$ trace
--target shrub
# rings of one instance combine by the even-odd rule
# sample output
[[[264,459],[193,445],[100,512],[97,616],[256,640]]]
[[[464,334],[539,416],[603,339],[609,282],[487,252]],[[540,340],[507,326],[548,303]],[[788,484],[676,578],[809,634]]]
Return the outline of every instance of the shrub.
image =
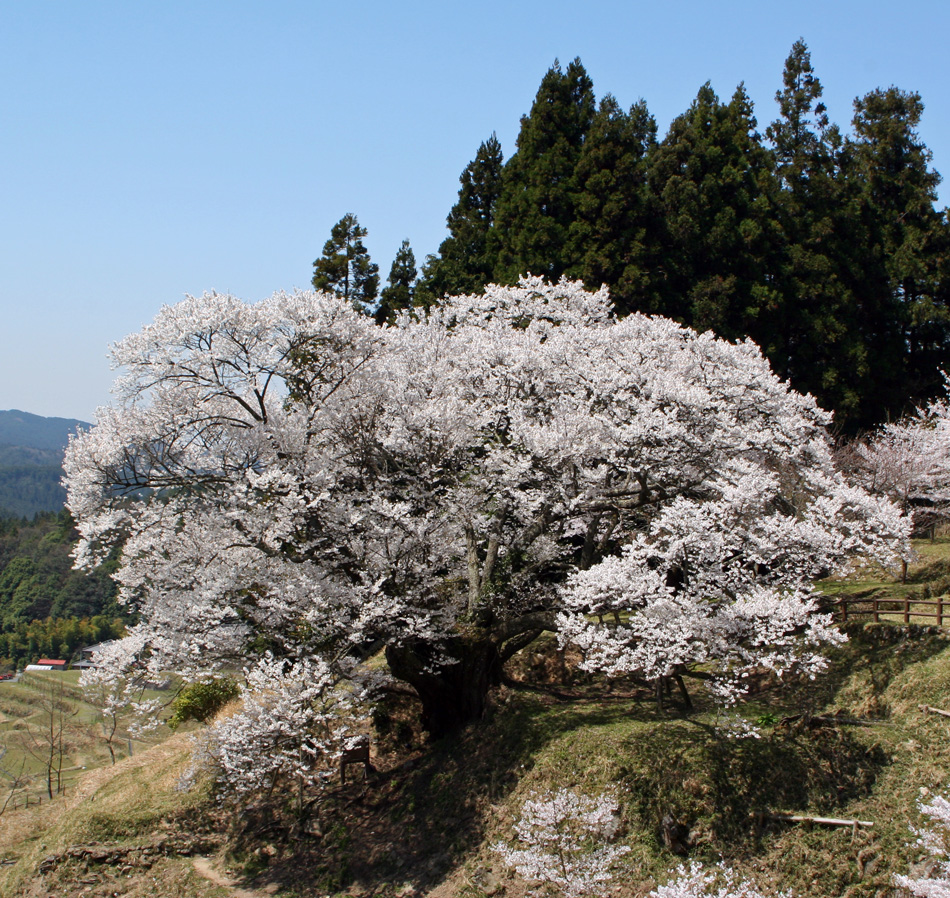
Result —
[[[228,677],[224,677],[189,684],[182,689],[172,704],[173,712],[167,723],[173,731],[187,720],[195,720],[204,723],[211,719],[225,705],[239,696],[240,688],[236,681]]]

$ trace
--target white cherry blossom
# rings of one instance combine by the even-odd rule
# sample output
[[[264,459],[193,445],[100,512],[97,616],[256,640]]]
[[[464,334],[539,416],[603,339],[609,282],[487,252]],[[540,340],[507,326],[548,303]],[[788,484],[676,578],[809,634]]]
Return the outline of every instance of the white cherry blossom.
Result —
[[[66,459],[68,501],[82,534],[76,561],[91,566],[118,550],[120,597],[140,612],[141,659],[155,676],[170,669],[190,678],[249,668],[267,656],[291,673],[315,664],[342,683],[361,677],[359,660],[384,648],[391,672],[418,690],[425,725],[437,735],[478,717],[503,662],[549,628],[582,645],[591,668],[661,677],[696,664],[711,665],[725,694],[753,667],[820,669],[820,648],[838,637],[816,610],[807,580],[860,554],[889,564],[906,550],[906,523],[892,505],[845,484],[834,468],[825,429],[829,416],[778,379],[752,342],[732,344],[653,316],[612,317],[607,292],[531,278],[514,287],[489,286],[483,295],[452,298],[421,321],[406,316],[382,329],[335,297],[309,292],[281,293],[254,305],[214,293],[163,308],[153,323],[115,346],[116,406],[100,410],[96,427],[72,440]]]
[[[930,826],[922,828],[911,827],[912,833],[918,837],[917,844],[930,854],[932,861],[932,869],[928,876],[912,877],[901,875],[894,875],[894,884],[906,889],[916,898],[950,898],[950,803],[945,796],[936,795],[928,802],[921,800],[919,804],[919,811],[930,818]]]
[[[592,798],[567,789],[562,789],[547,795],[534,794],[522,805],[520,818],[515,827],[517,848],[500,841],[493,846],[504,862],[526,879],[552,884],[570,898],[603,893],[604,885],[613,879],[612,867],[619,858],[630,850],[628,846],[608,844],[617,832],[619,822],[617,801],[607,793]]]
[[[670,882],[651,891],[648,898],[769,898],[769,893],[764,893],[750,881],[741,879],[731,868],[724,864],[709,867],[692,860],[689,865],[680,865],[675,872],[675,876]],[[782,892],[776,898],[791,898],[790,893]]]

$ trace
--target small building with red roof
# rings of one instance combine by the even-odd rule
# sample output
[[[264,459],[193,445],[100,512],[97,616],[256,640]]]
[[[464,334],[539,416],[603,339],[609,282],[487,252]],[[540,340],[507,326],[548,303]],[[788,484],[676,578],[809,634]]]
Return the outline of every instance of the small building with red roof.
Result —
[[[27,665],[25,671],[48,670],[56,670],[65,671],[67,668],[67,663],[65,660],[51,659],[46,659],[40,658],[36,664]]]

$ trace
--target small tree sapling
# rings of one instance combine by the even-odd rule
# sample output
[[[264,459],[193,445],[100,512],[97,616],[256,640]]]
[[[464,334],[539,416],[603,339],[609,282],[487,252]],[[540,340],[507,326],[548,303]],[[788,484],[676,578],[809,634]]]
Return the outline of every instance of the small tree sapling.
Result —
[[[500,841],[493,848],[508,866],[515,868],[523,878],[553,885],[569,898],[601,894],[614,875],[611,869],[619,858],[630,850],[627,846],[609,844],[619,826],[618,806],[616,800],[606,793],[596,797],[583,796],[565,788],[546,795],[533,794],[522,806],[520,819],[516,825],[517,848]]]

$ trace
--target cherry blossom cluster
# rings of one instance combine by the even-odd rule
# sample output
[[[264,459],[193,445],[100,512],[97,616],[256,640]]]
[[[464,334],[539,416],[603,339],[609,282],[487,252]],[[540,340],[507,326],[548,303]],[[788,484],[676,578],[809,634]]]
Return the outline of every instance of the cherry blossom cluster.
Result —
[[[562,593],[566,610],[559,617],[560,639],[578,645],[584,653],[583,667],[613,675],[633,673],[652,679],[674,675],[700,664],[713,676],[707,685],[718,699],[729,705],[743,694],[746,678],[755,670],[766,669],[780,675],[793,668],[812,676],[824,667],[822,647],[842,640],[827,615],[819,614],[812,580],[862,557],[894,562],[894,534],[906,532],[906,523],[895,506],[848,486],[828,469],[799,466],[796,501],[790,500],[781,471],[772,471],[752,459],[734,459],[723,465],[715,478],[708,479],[700,496],[680,496],[669,503],[615,555],[570,577]]]
[[[140,660],[145,644],[144,634],[134,631],[125,637],[104,643],[92,654],[91,667],[83,669],[79,679],[79,685],[89,702],[99,709],[110,752],[114,755],[114,742],[121,718],[129,717],[128,730],[134,734],[142,733],[154,728],[160,722],[157,716],[162,704],[160,698],[144,699],[143,694],[147,684],[146,671]]]
[[[692,860],[689,865],[680,865],[674,873],[674,877],[670,882],[651,891],[648,898],[769,898],[761,891],[750,881],[740,879],[732,869],[723,864],[710,868]],[[790,898],[790,893],[782,892],[777,898]]]
[[[333,296],[311,292],[281,293],[254,305],[214,293],[163,308],[153,323],[114,347],[116,406],[98,411],[96,427],[72,440],[66,458],[68,502],[81,534],[76,561],[90,566],[119,551],[120,599],[140,612],[138,659],[154,677],[171,670],[189,679],[283,662],[281,695],[304,670],[320,670],[319,682],[355,682],[354,661],[386,647],[413,656],[395,676],[434,676],[451,666],[453,637],[491,645],[481,657],[501,662],[547,628],[582,646],[591,669],[658,677],[700,664],[718,674],[713,686],[728,700],[751,668],[819,670],[820,648],[838,637],[816,610],[808,579],[860,555],[889,564],[906,552],[907,523],[892,504],[846,484],[834,467],[825,430],[829,415],[775,377],[755,344],[726,342],[654,316],[612,317],[608,293],[529,277],[514,287],[489,286],[482,295],[453,298],[419,321],[406,315],[384,328]]]
[[[514,848],[501,841],[492,846],[507,865],[514,868],[526,879],[554,885],[570,898],[602,893],[605,884],[614,878],[611,869],[619,857],[631,850],[626,846],[616,846],[608,844],[619,828],[618,806],[616,800],[606,793],[596,797],[580,795],[570,790],[562,789],[552,794],[540,795],[536,793],[522,805],[520,818],[515,827],[518,845]]]
[[[950,802],[944,796],[936,795],[928,802],[920,801],[919,806],[920,812],[928,816],[931,822],[929,827],[919,828],[911,827],[911,831],[918,837],[917,844],[929,852],[933,861],[931,873],[927,876],[918,878],[901,875],[894,875],[894,883],[906,889],[916,898],[950,898]]]
[[[888,497],[906,513],[915,517],[918,527],[946,517],[950,501],[950,403],[942,398],[904,420],[885,425],[869,439],[850,445],[843,455],[843,463],[853,478],[870,492]]]
[[[320,662],[303,661],[296,664],[266,656],[247,672],[240,710],[214,723],[203,737],[205,757],[213,761],[221,780],[222,793],[238,803],[253,792],[272,789],[280,783],[299,788],[318,784],[337,761],[346,730],[344,722],[352,706],[351,696],[340,687],[328,665]]]

